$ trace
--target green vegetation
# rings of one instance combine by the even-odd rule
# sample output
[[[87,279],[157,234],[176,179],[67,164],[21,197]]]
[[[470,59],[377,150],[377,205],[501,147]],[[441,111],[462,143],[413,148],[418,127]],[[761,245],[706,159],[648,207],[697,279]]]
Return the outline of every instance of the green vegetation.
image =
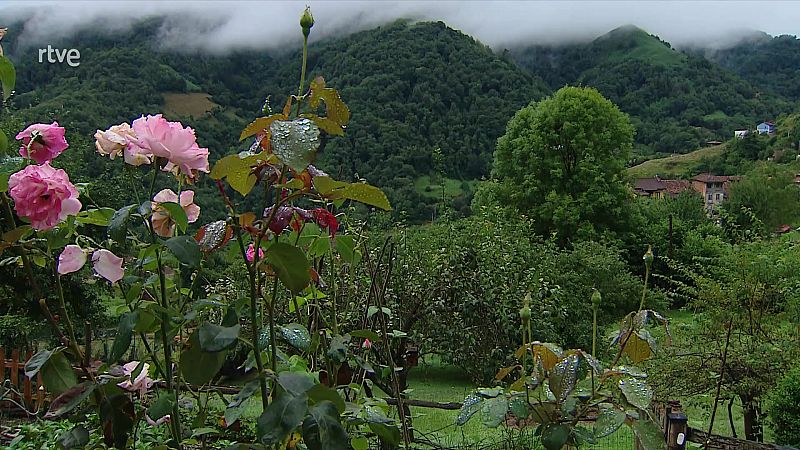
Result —
[[[691,152],[664,157],[651,159],[627,169],[627,173],[633,178],[643,178],[659,176],[663,178],[682,177],[688,178],[700,172],[699,168],[705,160],[717,158],[726,151],[726,144],[716,146],[701,148]]]

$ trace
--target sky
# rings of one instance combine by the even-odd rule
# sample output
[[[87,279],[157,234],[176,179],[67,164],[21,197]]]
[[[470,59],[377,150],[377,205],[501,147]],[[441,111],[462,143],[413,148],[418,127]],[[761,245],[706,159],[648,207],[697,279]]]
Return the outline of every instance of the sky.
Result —
[[[65,36],[77,29],[91,28],[113,33],[143,18],[162,15],[168,17],[160,33],[160,40],[165,47],[190,51],[224,52],[232,49],[275,48],[298,45],[300,38],[298,20],[306,4],[311,6],[316,22],[312,34],[312,40],[368,29],[399,18],[418,20],[440,20],[498,50],[522,44],[585,41],[622,25],[634,24],[680,47],[695,44],[719,47],[735,41],[746,33],[758,30],[774,35],[787,34],[800,35],[800,1],[476,1],[288,1],[202,1],[190,0],[168,1],[21,1],[5,0],[0,3],[0,28],[5,21],[26,20],[24,30],[8,30],[19,33],[20,42],[35,45],[46,44],[48,39]]]

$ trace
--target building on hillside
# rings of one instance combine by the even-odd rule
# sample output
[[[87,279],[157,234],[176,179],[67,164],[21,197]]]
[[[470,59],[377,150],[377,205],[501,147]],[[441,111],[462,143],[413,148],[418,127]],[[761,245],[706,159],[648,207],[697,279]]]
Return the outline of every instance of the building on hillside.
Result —
[[[756,131],[760,134],[766,134],[771,135],[775,133],[775,125],[773,122],[769,121],[765,121],[757,125]]]
[[[743,139],[749,135],[751,131],[747,130],[735,130],[734,133],[734,137],[736,138]]]
[[[691,185],[694,190],[702,195],[707,213],[713,213],[718,205],[725,201],[728,197],[730,183],[740,180],[740,176],[718,176],[707,173],[703,173],[692,178]]]
[[[636,180],[634,190],[636,194],[643,197],[658,198],[673,198],[677,196],[682,192],[692,190],[691,183],[687,180],[665,180],[657,176],[653,178],[640,178]]]

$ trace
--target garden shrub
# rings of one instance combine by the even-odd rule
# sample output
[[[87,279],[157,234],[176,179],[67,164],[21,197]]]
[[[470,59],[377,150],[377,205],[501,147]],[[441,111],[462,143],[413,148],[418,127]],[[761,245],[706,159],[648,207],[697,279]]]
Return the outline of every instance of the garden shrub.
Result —
[[[800,365],[788,372],[770,393],[767,400],[768,420],[771,426],[776,443],[784,445],[796,446],[800,445]]]
[[[631,274],[617,249],[590,242],[576,244],[572,250],[561,250],[554,244],[535,235],[528,218],[501,219],[489,212],[461,220],[407,229],[397,235],[398,251],[395,272],[388,295],[393,301],[403,327],[422,348],[423,353],[439,353],[447,361],[464,368],[474,380],[489,381],[521,342],[519,311],[524,296],[529,292],[536,298],[531,305],[533,336],[537,340],[558,343],[564,347],[590,347],[592,316],[590,298],[593,286],[601,291],[604,299],[599,318],[604,322],[619,319],[624,313],[637,309],[643,281]],[[663,305],[663,295],[651,294],[651,308]]]

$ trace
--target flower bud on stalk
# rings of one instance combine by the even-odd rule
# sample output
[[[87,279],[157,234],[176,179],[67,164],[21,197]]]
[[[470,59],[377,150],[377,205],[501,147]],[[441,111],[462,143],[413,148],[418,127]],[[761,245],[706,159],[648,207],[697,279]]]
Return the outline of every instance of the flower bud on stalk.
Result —
[[[599,308],[602,298],[600,293],[597,289],[593,288],[593,292],[591,297],[591,301],[593,309],[597,310]]]
[[[643,258],[646,268],[648,271],[651,269],[654,258],[654,255],[652,251],[652,246],[648,244],[648,249]]]
[[[303,35],[307,38],[310,33],[310,29],[313,27],[314,23],[313,15],[311,13],[310,7],[307,6],[300,20],[300,24],[302,28]]]
[[[528,293],[525,298],[523,303],[523,307],[519,310],[520,317],[523,323],[524,324],[528,324],[530,320],[531,316],[531,310],[529,306],[531,298],[530,293]]]

